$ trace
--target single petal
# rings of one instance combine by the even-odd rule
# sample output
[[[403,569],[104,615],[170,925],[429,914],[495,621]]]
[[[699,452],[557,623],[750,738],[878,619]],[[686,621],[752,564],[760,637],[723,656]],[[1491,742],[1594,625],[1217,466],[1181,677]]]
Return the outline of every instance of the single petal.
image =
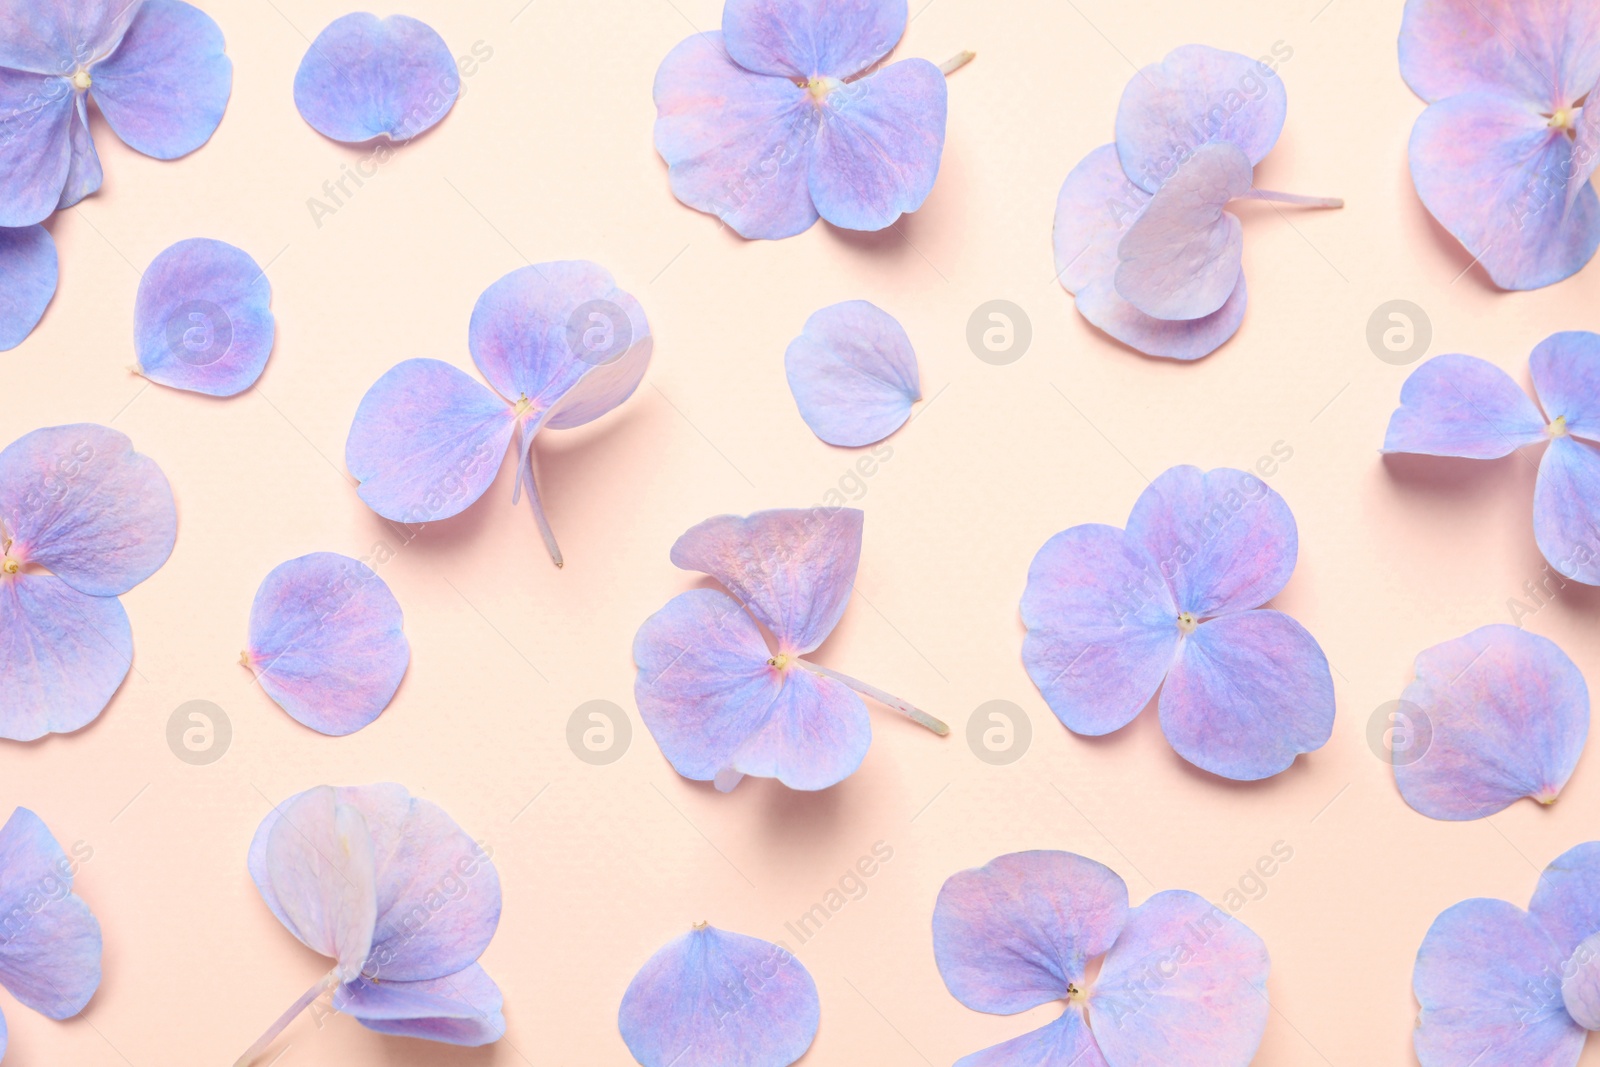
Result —
[[[802,656],[818,647],[840,620],[853,588],[860,557],[863,513],[853,508],[810,508],[761,511],[744,518],[727,514],[706,520],[683,534],[671,549],[671,561],[678,567],[710,574],[778,637],[781,651]]]
[[[1461,902],[1442,912],[1430,927],[1418,951],[1413,974],[1413,988],[1420,1009],[1413,1045],[1422,1067],[1573,1067],[1578,1061],[1587,1034],[1564,1010],[1560,990],[1563,956],[1535,919],[1505,901],[1480,898]]]
[[[1534,493],[1534,527],[1537,543],[1546,560],[1564,576],[1589,585],[1600,585],[1600,447],[1565,435],[1552,439],[1540,463]]]
[[[219,125],[231,94],[232,67],[221,30],[208,14],[180,0],[144,0],[119,47],[109,58],[91,67],[92,96],[113,132],[130,147],[146,155],[165,160],[181,157],[205,145]]]
[[[1539,344],[1530,356],[1530,369],[1535,389],[1549,421],[1561,420],[1560,425],[1566,433],[1600,443],[1600,334],[1587,331],[1567,331],[1554,334]]]
[[[69,77],[75,68],[99,58],[116,48],[128,25],[138,12],[139,0],[0,0],[0,68]]]
[[[1435,819],[1466,820],[1490,816],[1526,796],[1551,804],[1573,773],[1587,737],[1590,699],[1582,674],[1568,656],[1550,640],[1506,624],[1492,624],[1422,652],[1416,659],[1416,679],[1403,691],[1402,700],[1420,709],[1429,728],[1429,743],[1418,759],[1394,764],[1396,783],[1408,805]]]
[[[1430,103],[1461,92],[1488,91],[1551,108],[1570,105],[1591,88],[1600,73],[1600,10],[1590,3],[1567,0],[1407,0],[1398,44],[1402,77],[1417,95]]]
[[[1391,415],[1382,451],[1484,459],[1504,457],[1522,446],[1545,439],[1545,421],[1532,401],[1506,372],[1484,360],[1467,355],[1451,354],[1430,358],[1411,373],[1401,388],[1401,406]]]
[[[1141,544],[1170,586],[1176,608],[1200,618],[1258,607],[1281,591],[1292,573],[1298,556],[1297,523],[1282,497],[1253,474],[1223,467],[1205,473],[1190,465],[1169,468],[1146,488],[1135,503],[1127,524],[1128,537]]]
[[[871,730],[867,709],[859,696],[843,683],[808,669],[800,662],[791,662],[782,673],[782,686],[769,708],[764,722],[733,752],[728,767],[742,775],[775,778],[793,790],[816,790],[831,787],[858,770],[870,746]]]
[[[75,93],[74,110],[69,133],[70,158],[67,175],[57,205],[58,211],[71,207],[100,189],[103,181],[103,169],[89,129],[87,93]]]
[[[996,1014],[1013,1014],[1054,1000],[1067,999],[1073,988],[1082,989],[1087,963],[1108,951],[1123,930],[1129,912],[1127,886],[1115,872],[1094,860],[1063,851],[1030,851],[1001,855],[982,867],[958,872],[946,881],[938,894],[933,917],[933,942],[937,965],[949,991],[968,1008]]]
[[[1230,142],[1242,151],[1251,166],[1261,161],[1276,144],[1286,117],[1287,100],[1282,80],[1267,62],[1198,44],[1179,47],[1158,64],[1147,66],[1130,79],[1120,100],[1115,123],[1117,152],[1125,175],[1146,192],[1153,193],[1204,145],[1216,141]]]
[[[151,576],[170,556],[176,536],[176,509],[169,484],[155,461],[134,451],[128,437],[115,430],[89,423],[38,429],[18,439],[0,453],[0,525],[12,542],[9,555],[41,564],[81,593],[103,597],[120,595]]]
[[[1107,955],[1089,1000],[1089,1020],[1108,1064],[1160,1064],[1164,1067],[1244,1067],[1251,1062],[1263,1036],[1270,1010],[1266,985],[1271,964],[1265,944],[1251,929],[1193,892],[1175,890],[1157,893],[1129,912],[1125,929]]]
[[[820,1007],[816,986],[806,968],[787,949],[757,938],[724,931],[702,924],[655,952],[630,982],[619,1009],[618,1028],[632,1055],[644,1067],[789,1067],[811,1046],[819,1025]]]
[[[1299,754],[1321,748],[1330,738],[1336,709],[1330,669],[1317,641],[1290,616],[1264,609],[1223,616],[1204,622],[1184,640],[1163,688],[1159,704],[1160,722],[1170,743],[1184,759],[1212,773],[1235,780],[1258,780],[1285,771]]]
[[[382,18],[360,11],[345,15],[328,24],[311,44],[298,69],[294,81],[294,103],[305,121],[325,136],[340,142],[361,143],[380,137],[399,142],[412,139],[442,120],[455,104],[461,87],[456,61],[445,41],[427,24],[402,14]]]
[[[654,146],[668,166],[672,194],[686,206],[717,216],[743,238],[780,239],[802,233],[819,218],[809,190],[807,165],[822,118],[810,95],[788,78],[754,74],[734,63],[724,50],[721,32],[710,32],[687,37],[664,58],[655,78],[654,95],[658,116],[654,126]]]
[[[354,807],[340,801],[333,787],[322,786],[301,794],[282,807],[266,843],[265,861],[274,896],[287,920],[286,927],[303,943],[321,955],[335,959],[342,981],[357,978],[372,946],[377,904],[373,844],[362,814]]]
[[[13,229],[0,228],[0,352],[17,347],[32,333],[55,294],[58,280],[58,263],[55,243],[49,232],[39,225]]]
[[[1065,288],[1074,294],[1077,310],[1089,322],[1118,341],[1148,355],[1184,360],[1201,359],[1232,337],[1242,322],[1248,298],[1244,276],[1241,271],[1237,286],[1225,304],[1213,314],[1197,320],[1162,320],[1144,314],[1117,292],[1114,279],[1119,265],[1118,249],[1124,235],[1148,205],[1151,196],[1130,182],[1119,163],[1115,145],[1105,145],[1092,152],[1070,172],[1059,194],[1053,236],[1057,276]]]
[[[1032,560],[1020,609],[1027,632],[1022,652],[1025,668],[1054,713],[1072,732],[1096,736],[1121,728],[1133,719],[1153,697],[1174,657],[1180,633],[1170,591],[1141,545],[1113,527],[1091,524],[1074,527],[1051,538]]]
[[[909,20],[907,0],[852,0],[842,3],[826,0],[728,0],[723,10],[722,33],[730,56],[740,65],[754,72],[808,81],[819,76],[843,79],[862,71],[889,53],[899,41]]]
[[[822,103],[822,124],[809,165],[808,182],[812,200],[820,216],[837,227],[875,232],[891,225],[904,213],[918,210],[932,190],[939,168],[946,130],[947,88],[944,73],[927,59],[909,59],[891,64],[857,81],[832,88]]]
[[[0,1059],[2,1059],[8,1046],[8,1032],[3,1012],[0,1012]]]
[[[1564,1007],[1572,1019],[1587,1030],[1600,1030],[1600,931],[1583,941],[1563,966],[1561,992]]]
[[[1562,209],[1566,212],[1571,212],[1584,190],[1591,187],[1590,182],[1596,168],[1600,166],[1600,107],[1585,106],[1579,109],[1573,124],[1573,140],[1570,171],[1567,175],[1566,199]],[[1600,83],[1596,83],[1585,94],[1586,99],[1600,101]]]
[[[233,396],[254,384],[266,366],[275,338],[275,319],[270,309],[271,285],[254,259],[242,250],[219,240],[199,238],[180,241],[158,254],[142,276],[135,304],[135,346],[142,374],[159,384],[215,396]]]
[[[100,925],[86,903],[71,891],[78,860],[69,858],[36,813],[19,806],[0,831],[0,953],[0,983],[23,1004],[56,1020],[77,1015],[92,997],[101,980],[102,939]],[[0,1020],[0,1054],[4,1051],[4,1023]]]
[[[279,564],[261,583],[251,609],[248,656],[266,693],[297,721],[325,735],[347,736],[376,719],[391,701],[407,669],[411,650],[402,629],[402,610],[388,586],[367,564],[336,553],[318,552]]]
[[[70,80],[22,72],[0,66],[0,165],[0,227],[15,228],[41,223],[57,209],[67,182],[72,156],[72,124],[74,120],[75,95]],[[0,48],[4,48],[4,34],[0,32]]]
[[[967,1055],[956,1062],[955,1067],[1107,1067],[1081,1009],[1070,1005],[1054,1022],[996,1046]]]
[[[497,985],[477,963],[458,972],[433,980],[409,982],[373,982],[363,978],[339,987],[334,993],[333,1006],[376,1032],[475,1047],[492,1043],[504,1035],[503,998]]]
[[[434,359],[411,359],[392,367],[365,394],[356,412],[346,446],[346,467],[360,483],[358,494],[376,513],[397,522],[430,522],[455,516],[480,498],[496,478],[516,426],[516,414],[505,401],[456,367]]]
[[[133,647],[128,617],[116,597],[86,596],[55,576],[24,573],[0,578],[0,737],[28,742],[48,733],[73,732],[93,721],[107,705],[130,670]]]
[[[885,439],[907,421],[914,402],[922,397],[916,356],[905,330],[894,318],[866,300],[854,300],[827,307],[809,316],[801,335],[788,346],[785,358],[786,377],[804,421],[823,442],[853,448]]]
[[[1561,130],[1551,128],[1538,108],[1483,91],[1471,91],[1432,104],[1418,117],[1409,142],[1410,169],[1417,193],[1430,213],[1480,262],[1497,286],[1510,290],[1533,289],[1559,282],[1583,268],[1600,245],[1600,202],[1591,186],[1585,185],[1567,210],[1569,176],[1572,172],[1572,141]]]
[[[1573,847],[1553,861],[1542,872],[1529,906],[1529,912],[1553,941],[1563,960],[1570,958],[1589,937],[1600,931],[1600,842],[1591,841]]]

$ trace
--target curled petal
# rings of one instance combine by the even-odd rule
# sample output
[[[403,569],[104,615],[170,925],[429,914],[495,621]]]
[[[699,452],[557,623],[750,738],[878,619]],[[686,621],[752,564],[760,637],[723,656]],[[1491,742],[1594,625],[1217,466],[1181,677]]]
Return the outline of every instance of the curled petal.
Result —
[[[856,300],[834,305],[810,315],[800,336],[788,346],[785,359],[786,376],[804,421],[826,443],[846,447],[868,445],[886,438],[908,420],[913,403],[921,397],[918,367],[909,337],[897,320],[868,301]]]
[[[905,31],[908,18],[907,0],[855,0],[849,3],[835,3],[828,0],[730,0],[724,6],[722,32],[729,54],[739,65],[751,71],[805,81],[819,76],[844,79],[869,67],[891,51]]]
[[[115,597],[88,597],[52,575],[23,574],[0,577],[0,737],[28,742],[48,733],[74,732],[96,719],[120,686],[131,666],[132,640],[128,617]]]
[[[945,136],[948,100],[945,77],[936,65],[920,58],[897,62],[859,80],[834,88],[824,99],[822,124],[809,165],[809,190],[818,214],[833,225],[853,230],[874,231],[889,227],[904,213],[918,210],[931,192],[938,173]]]
[[[0,229],[0,351],[7,351],[21,344],[37,325],[56,292],[58,277],[58,264],[56,248],[52,236],[41,226],[36,225],[13,229]]]
[[[967,1055],[956,1062],[955,1067],[1108,1067],[1078,1006],[1070,1006],[1054,1022],[996,1046]]]
[[[0,67],[0,145],[5,147],[5,166],[0,168],[0,227],[22,227],[38,224],[50,216],[62,200],[72,159],[72,129],[76,99],[70,83],[62,78],[25,73]]]
[[[305,122],[332,140],[358,144],[382,137],[398,142],[412,139],[439,122],[453,107],[459,95],[460,79],[454,56],[438,33],[424,23],[403,14],[382,18],[361,11],[341,16],[322,30],[304,56],[294,78],[294,101]]]
[[[1600,334],[1584,331],[1565,331],[1553,335],[1537,345],[1530,358],[1530,368],[1536,392],[1550,422],[1560,421],[1566,433],[1600,443]],[[1594,111],[1600,115],[1600,105]]]
[[[1402,77],[1418,96],[1431,103],[1455,94],[1473,91],[1494,92],[1550,109],[1571,104],[1589,90],[1600,75],[1600,10],[1587,3],[1553,2],[1525,3],[1514,0],[1407,0],[1398,44]]]
[[[1471,356],[1454,354],[1432,357],[1410,374],[1401,390],[1401,405],[1391,416],[1382,451],[1484,459],[1498,458],[1545,438],[1545,422],[1534,404],[1508,374],[1489,362]]]
[[[1564,1008],[1576,1023],[1588,1030],[1600,1030],[1600,931],[1583,941],[1563,966],[1561,991]]]
[[[102,939],[100,925],[85,902],[71,891],[76,860],[70,861],[41,819],[29,809],[18,807],[0,830],[0,914],[6,917],[0,928],[0,983],[23,1004],[54,1019],[65,1019],[81,1012],[98,987],[101,977]],[[5,1047],[4,1023],[0,1020],[0,1055]]]
[[[358,976],[371,948],[377,905],[373,845],[364,819],[357,809],[340,801],[333,787],[322,786],[301,794],[282,807],[267,840],[264,858],[268,877],[287,927],[303,944],[324,956],[335,959],[341,979],[348,982]]]
[[[1529,912],[1553,940],[1562,960],[1571,957],[1590,936],[1600,931],[1600,842],[1588,842],[1573,847],[1553,861],[1542,872],[1529,906]]]
[[[122,42],[109,58],[91,67],[93,98],[116,135],[135,150],[158,159],[176,159],[204,145],[219,125],[231,93],[232,69],[221,30],[208,15],[182,0],[143,0]]]
[[[406,982],[376,982],[361,978],[336,988],[333,998],[333,1008],[356,1018],[362,1025],[380,1033],[421,1038],[456,1045],[475,1047],[492,1043],[504,1035],[503,998],[498,987],[480,965],[473,964],[458,972],[433,980]]]
[[[247,253],[225,242],[198,238],[178,242],[158,255],[141,278],[135,306],[135,344],[142,374],[160,384],[216,396],[232,396],[251,386],[259,378],[271,353],[275,335],[275,319],[270,309],[271,287],[263,271]]]
[[[1534,498],[1534,527],[1537,543],[1546,560],[1565,577],[1590,585],[1600,585],[1600,447],[1568,436],[1553,438],[1539,466]]]

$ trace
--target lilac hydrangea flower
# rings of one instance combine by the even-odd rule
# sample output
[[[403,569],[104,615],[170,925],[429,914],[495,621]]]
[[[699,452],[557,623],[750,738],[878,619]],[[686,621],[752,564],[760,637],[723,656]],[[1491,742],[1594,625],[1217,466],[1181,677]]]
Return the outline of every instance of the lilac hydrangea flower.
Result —
[[[443,119],[455,104],[461,87],[456,61],[440,34],[424,23],[402,14],[383,18],[360,12],[344,15],[327,26],[310,45],[293,81],[296,107],[307,123],[328,138],[345,143],[361,143],[381,137],[397,142],[413,139]]]
[[[1537,545],[1548,562],[1564,577],[1589,585],[1600,585],[1600,335],[1582,330],[1553,334],[1535,349],[1530,359],[1531,377],[1544,414],[1503,370],[1479,358],[1456,354],[1433,357],[1414,370],[1402,387],[1401,404],[1389,422],[1382,451],[1480,459],[1495,459],[1543,441],[1549,444],[1539,464],[1534,494],[1534,529]]]
[[[917,360],[909,338],[899,321],[869,302],[857,299],[825,307],[809,317],[801,334],[788,347],[785,358],[786,377],[804,421],[822,441],[836,446],[857,447],[879,442],[904,425],[921,393]]]
[[[1327,660],[1314,638],[1290,616],[1261,606],[1282,590],[1294,569],[1298,549],[1297,524],[1281,496],[1252,474],[1226,468],[1205,472],[1183,465],[1161,474],[1136,501],[1125,530],[1098,524],[1078,525],[1052,537],[1034,557],[1020,608],[1027,632],[1022,655],[1028,673],[1057,717],[1074,733],[1097,736],[1125,727],[1160,691],[1159,717],[1168,740],[1183,759],[1214,774],[1237,780],[1258,780],[1285,771],[1299,754],[1320,748],[1331,735],[1336,704]]]
[[[275,339],[275,318],[270,309],[271,287],[259,265],[243,250],[218,240],[198,238],[179,241],[156,256],[141,278],[135,304],[135,346],[141,375],[162,385],[215,396],[233,396],[253,385],[265,368]]]
[[[806,0],[726,0],[721,30],[685,38],[662,62],[655,79],[655,146],[667,164],[673,194],[685,205],[715,215],[746,239],[779,239],[802,233],[820,218],[847,230],[882,230],[921,206],[933,188],[943,150],[947,109],[946,75],[973,57],[966,52],[940,67],[920,58],[879,65],[902,37],[908,21],[907,0],[859,0],[835,5]]]
[[[1009,1016],[1056,1000],[1067,1002],[1061,1017],[1044,1027],[958,1060],[956,1067],[1242,1067],[1250,1063],[1263,1036],[1270,1009],[1266,985],[1271,963],[1264,943],[1251,929],[1194,893],[1180,890],[1163,891],[1130,909],[1126,884],[1116,873],[1098,862],[1063,851],[1031,851],[1002,855],[982,867],[956,873],[941,887],[932,920],[936,963],[951,994],[972,1010]],[[1092,988],[1086,978],[1090,962],[1103,956],[1103,964]]]
[[[49,733],[72,732],[92,722],[104,709],[130,669],[133,646],[128,618],[117,597],[151,576],[169,557],[176,535],[176,509],[169,484],[154,461],[134,451],[127,436],[103,426],[80,424],[34,430],[0,450],[0,737],[27,741]]]
[[[91,97],[113,132],[133,150],[164,161],[180,157],[202,146],[218,127],[231,91],[232,68],[220,29],[207,14],[181,0],[0,0],[0,227],[19,227],[41,222],[59,208],[69,207],[101,187],[102,171],[88,127],[88,102]]]
[[[655,953],[631,980],[619,1008],[618,1027],[631,1053],[642,1067],[788,1067],[802,1057],[813,1042],[820,1023],[820,1004],[815,984],[806,968],[786,948],[763,940],[699,924]]]
[[[1590,0],[1407,0],[1399,40],[1400,69],[1408,86],[1429,105],[1416,120],[1409,143],[1410,170],[1417,193],[1428,211],[1482,264],[1498,287],[1514,290],[1538,288],[1563,280],[1584,267],[1600,245],[1600,203],[1589,180],[1600,158],[1600,117],[1590,105],[1600,77],[1600,4]]]
[[[681,536],[670,551],[674,565],[713,576],[728,592],[702,588],[679,594],[640,627],[632,647],[637,669],[635,692],[641,716],[665,756],[680,775],[730,791],[746,775],[775,778],[794,790],[819,790],[836,784],[858,769],[870,744],[871,727],[861,692],[943,735],[948,727],[896,697],[804,658],[821,645],[840,620],[852,591],[860,556],[863,512],[845,508],[758,511],[747,518],[725,515],[706,520]],[[777,649],[769,648],[762,626],[775,637]]]
[[[0,983],[22,1004],[55,1020],[65,1019],[81,1013],[101,981],[102,940],[100,925],[86,903],[72,891],[77,865],[84,857],[76,846],[70,859],[36,813],[19,806],[0,830],[0,928]],[[0,1014],[0,1059],[6,1051],[7,1035],[4,1017]]]
[[[423,358],[406,360],[385,373],[361,399],[346,444],[346,467],[359,482],[359,495],[376,513],[395,522],[426,523],[455,516],[476,501],[494,481],[513,436],[517,436],[517,476],[512,501],[526,488],[536,522],[555,565],[564,562],[545,514],[533,468],[532,443],[540,429],[564,430],[591,422],[628,400],[644,376],[654,343],[639,301],[617,287],[607,270],[584,260],[532,265],[509,273],[482,293],[471,316],[468,348],[489,389],[445,361]]]
[[[1253,168],[1275,146],[1286,115],[1286,93],[1271,61],[1190,44],[1135,74],[1123,92],[1115,123],[1116,142],[1094,150],[1070,172],[1059,193],[1053,239],[1058,276],[1086,320],[1117,340],[1147,355],[1183,360],[1203,358],[1230,338],[1241,324],[1248,299],[1242,265],[1242,223],[1226,207],[1242,197],[1310,207],[1341,207],[1343,201],[1264,191],[1253,187]]]
[[[501,886],[487,849],[467,835],[440,807],[392,783],[357,787],[316,786],[275,807],[262,822],[250,845],[247,867],[271,913],[308,948],[335,961],[335,967],[308,990],[237,1062],[248,1066],[312,1001],[331,991],[333,1007],[378,1032],[468,1046],[486,1045],[500,1039],[505,1029],[500,991],[477,961],[492,940],[501,912]]]
[[[36,327],[54,296],[58,281],[58,259],[53,237],[43,226],[34,225],[18,228],[0,228],[0,351],[7,351],[20,345]]]

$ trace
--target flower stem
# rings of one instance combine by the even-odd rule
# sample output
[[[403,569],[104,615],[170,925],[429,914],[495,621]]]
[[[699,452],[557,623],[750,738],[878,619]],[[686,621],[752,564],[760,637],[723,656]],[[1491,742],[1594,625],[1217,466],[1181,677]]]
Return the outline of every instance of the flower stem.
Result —
[[[1343,198],[1311,197],[1252,188],[1247,196],[1251,198],[1311,208],[1342,208],[1344,204]]]
[[[975,58],[976,53],[970,50],[964,50],[941,64],[939,68],[944,75],[948,76],[966,65]]]
[[[833,670],[801,658],[800,663],[813,672],[840,682],[852,689],[904,715],[913,721],[941,736],[947,735],[950,731],[946,724],[907,702],[875,687]]]
[[[325,991],[339,984],[339,975],[336,969],[331,971],[298,998],[236,1062],[233,1067],[249,1067],[298,1016]]]
[[[526,469],[525,481],[532,510],[542,538],[556,567],[560,568],[564,567],[564,560],[551,527],[545,514],[532,464],[532,453],[530,448],[526,454],[524,462]]]

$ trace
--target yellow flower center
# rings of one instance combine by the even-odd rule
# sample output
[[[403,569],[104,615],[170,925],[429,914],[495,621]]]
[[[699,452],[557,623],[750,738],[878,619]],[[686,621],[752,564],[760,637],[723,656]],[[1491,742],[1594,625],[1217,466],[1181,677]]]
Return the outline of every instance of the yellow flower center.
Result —
[[[1177,625],[1180,632],[1186,635],[1193,633],[1198,625],[1198,621],[1192,613],[1188,612],[1181,612],[1177,618]]]
[[[805,82],[803,86],[813,98],[814,103],[820,105],[824,102],[831,91],[840,84],[836,79],[819,75]]]
[[[92,79],[90,73],[85,69],[79,68],[71,77],[71,81],[73,85],[77,90],[82,91],[88,90],[92,84]]]
[[[13,575],[18,573],[20,569],[20,561],[13,557],[6,556],[0,566],[0,572],[9,575]]]
[[[1546,426],[1547,433],[1553,438],[1563,437],[1568,433],[1567,424],[1565,416],[1559,416]]]
[[[768,666],[780,671],[784,670],[787,666],[789,662],[789,657],[784,653],[780,653],[768,659],[767,664]]]

